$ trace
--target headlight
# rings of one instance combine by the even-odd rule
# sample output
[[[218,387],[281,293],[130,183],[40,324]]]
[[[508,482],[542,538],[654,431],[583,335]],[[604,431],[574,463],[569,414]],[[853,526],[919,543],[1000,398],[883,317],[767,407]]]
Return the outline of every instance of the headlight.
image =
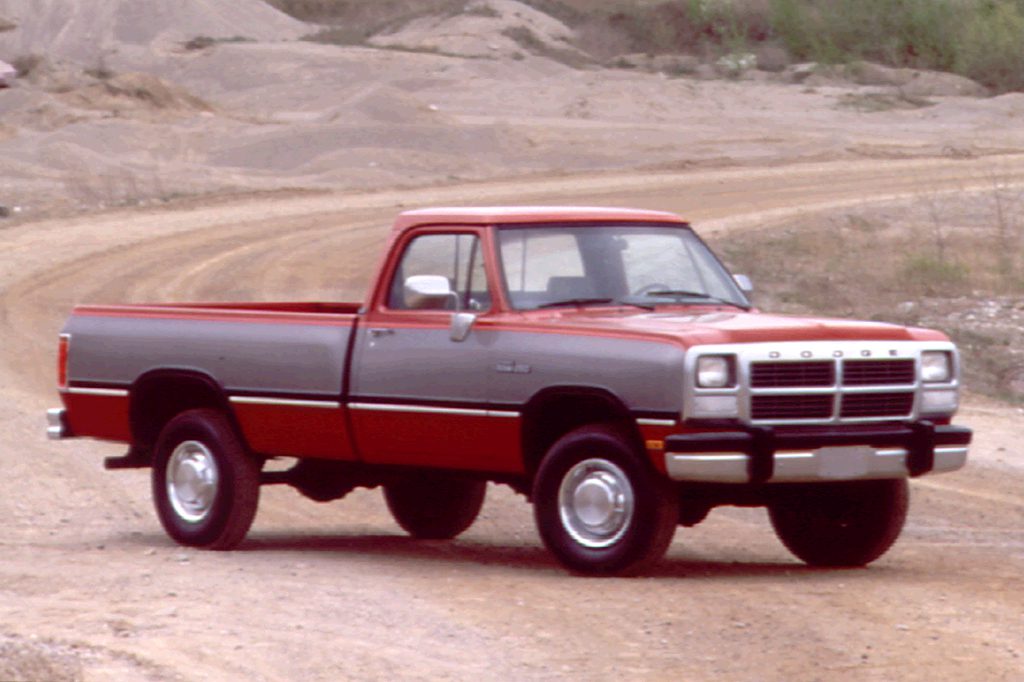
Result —
[[[952,378],[952,361],[950,353],[943,351],[928,351],[921,354],[921,381],[928,383],[932,383],[949,382]]]
[[[697,362],[697,372],[696,383],[699,388],[727,388],[735,385],[735,374],[733,370],[733,358],[729,356],[701,356]]]

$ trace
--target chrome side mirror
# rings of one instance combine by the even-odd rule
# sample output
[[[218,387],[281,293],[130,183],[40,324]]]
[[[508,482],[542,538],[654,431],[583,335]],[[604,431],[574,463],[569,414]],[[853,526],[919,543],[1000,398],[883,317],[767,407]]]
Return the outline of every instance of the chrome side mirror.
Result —
[[[403,290],[404,302],[407,308],[414,309],[444,309],[449,300],[456,300],[456,294],[451,290],[449,281],[446,277],[439,275],[418,275],[409,277],[405,280]]]
[[[463,342],[468,336],[477,318],[475,314],[466,312],[461,312],[453,314],[450,329],[450,337],[453,342]]]
[[[737,285],[744,294],[749,294],[754,291],[754,287],[752,281],[747,275],[741,274],[737,274],[732,276]]]

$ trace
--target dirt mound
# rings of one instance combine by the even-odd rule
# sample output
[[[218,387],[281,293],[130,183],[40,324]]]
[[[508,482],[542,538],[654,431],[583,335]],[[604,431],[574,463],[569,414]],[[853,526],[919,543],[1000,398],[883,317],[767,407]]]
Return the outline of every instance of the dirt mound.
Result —
[[[574,37],[572,29],[553,17],[515,0],[477,0],[466,5],[463,11],[456,14],[441,14],[418,18],[398,28],[373,36],[369,41],[371,45],[470,57],[499,59],[504,58],[521,59],[528,54],[553,58],[571,63],[584,63],[592,59],[570,43]]]
[[[257,0],[5,0],[1,14],[15,27],[0,34],[0,58],[10,59],[23,54],[38,53],[81,60],[93,60],[126,47],[137,46],[169,49],[200,36],[219,38],[243,37],[263,41],[297,38],[308,31],[308,26]]]
[[[990,94],[986,87],[968,78],[951,73],[905,68],[894,68],[867,62],[860,62],[848,65],[830,66],[815,64],[802,64],[791,67],[787,70],[787,77],[791,80],[799,80],[810,86],[840,86],[850,84],[873,87],[888,87],[898,89],[902,95],[910,97],[929,97],[962,96],[982,97]]]
[[[108,118],[131,118],[152,121],[168,121],[183,115],[213,111],[210,105],[184,88],[152,74],[136,72],[117,74],[104,70],[89,69],[64,61],[51,61],[36,54],[14,60],[21,77],[18,85],[3,102],[2,112],[7,123],[33,130],[56,130],[64,126],[87,119]]]

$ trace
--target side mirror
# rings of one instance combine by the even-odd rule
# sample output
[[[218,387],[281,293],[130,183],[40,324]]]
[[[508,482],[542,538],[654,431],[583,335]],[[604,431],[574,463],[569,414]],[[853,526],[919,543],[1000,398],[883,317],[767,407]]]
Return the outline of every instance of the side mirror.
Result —
[[[417,275],[408,277],[405,281],[403,290],[404,302],[407,307],[413,309],[445,309],[450,299],[455,302],[456,294],[451,290],[448,278],[438,275]]]
[[[735,274],[733,277],[737,285],[744,294],[748,294],[754,292],[754,287],[752,281],[747,275],[741,274]]]
[[[453,314],[450,330],[450,337],[453,342],[462,342],[467,338],[476,320],[476,315],[472,313],[463,312]]]

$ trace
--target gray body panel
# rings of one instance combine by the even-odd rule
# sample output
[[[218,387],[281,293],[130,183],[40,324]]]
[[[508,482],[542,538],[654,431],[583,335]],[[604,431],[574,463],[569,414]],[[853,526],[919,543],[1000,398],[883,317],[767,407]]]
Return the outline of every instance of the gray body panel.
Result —
[[[661,343],[645,340],[588,335],[505,330],[490,332],[482,330],[473,334],[487,335],[490,352],[490,394],[492,402],[501,405],[523,404],[545,388],[572,386],[600,389],[618,397],[630,410],[640,412],[670,412],[678,414],[682,408],[684,380],[683,371],[685,350],[680,345],[669,342]]]
[[[377,337],[372,329],[362,329],[356,342],[351,393],[356,400],[370,399],[396,401],[485,404],[515,409],[543,390],[552,387],[583,387],[600,389],[620,398],[631,411],[679,413],[682,407],[684,351],[680,345],[622,338],[488,329],[486,324],[479,324],[462,343],[450,340],[448,329],[391,329]]]
[[[487,335],[472,333],[462,342],[451,341],[448,329],[396,327],[383,326],[360,329],[358,333],[353,358],[351,394],[357,399],[407,400],[417,402],[431,402],[484,403],[487,399],[487,368],[488,362]]]
[[[141,376],[153,370],[183,370],[210,375],[230,393],[292,394],[338,398],[341,393],[347,348],[352,329],[351,319],[339,326],[315,324],[197,319],[74,315],[62,331],[72,337],[68,374],[72,385],[91,384],[127,387]]]

